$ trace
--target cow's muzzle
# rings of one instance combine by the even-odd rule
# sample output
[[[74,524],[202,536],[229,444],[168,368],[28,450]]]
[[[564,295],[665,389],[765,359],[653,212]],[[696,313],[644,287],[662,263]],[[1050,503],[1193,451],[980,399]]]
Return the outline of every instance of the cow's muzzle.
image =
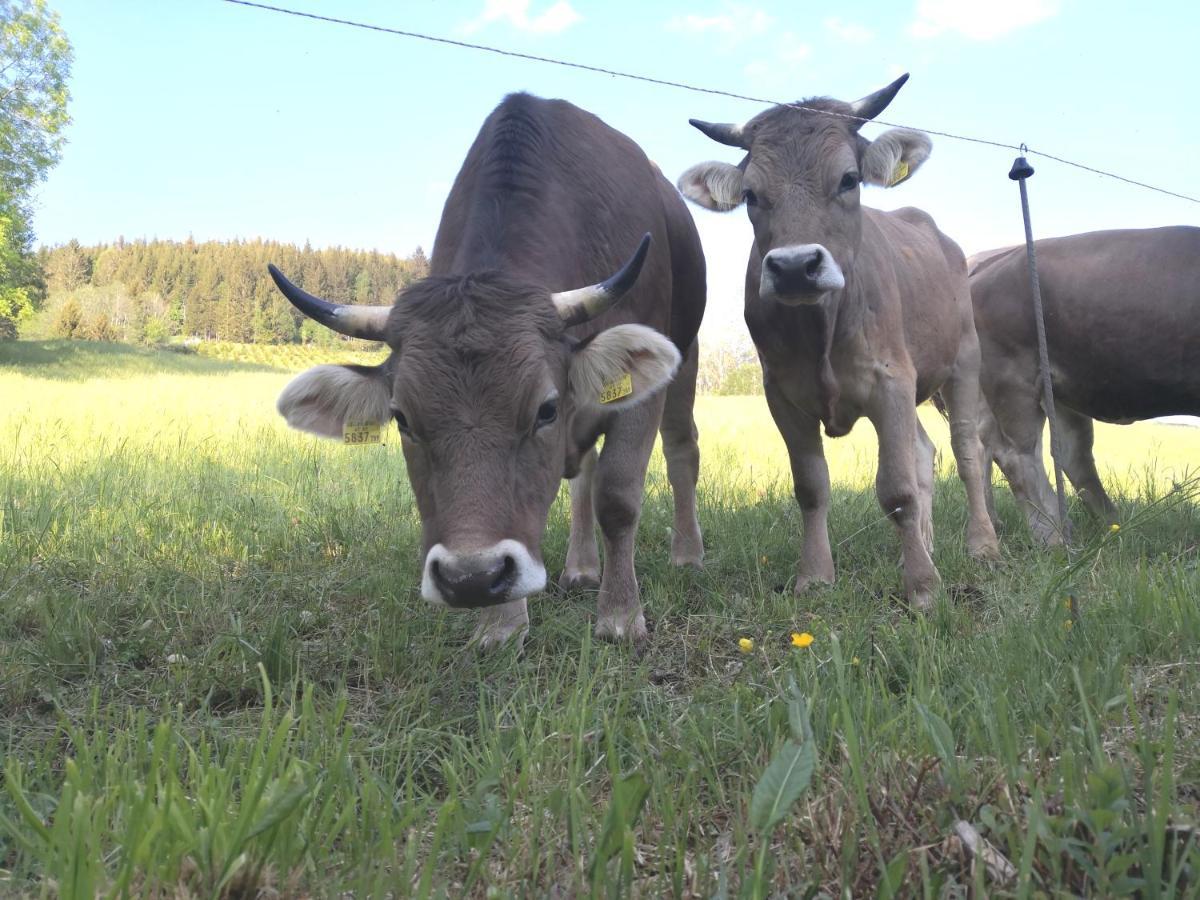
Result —
[[[826,248],[818,244],[808,244],[782,247],[771,250],[763,259],[759,292],[762,299],[775,300],[786,305],[801,305],[817,302],[828,292],[842,289],[845,285],[845,278],[840,267]]]
[[[440,543],[431,548],[426,557],[422,582],[422,595],[427,601],[455,608],[478,608],[506,603],[523,598],[544,588],[546,581],[545,567],[534,559],[522,542],[505,540],[486,548],[455,552]]]

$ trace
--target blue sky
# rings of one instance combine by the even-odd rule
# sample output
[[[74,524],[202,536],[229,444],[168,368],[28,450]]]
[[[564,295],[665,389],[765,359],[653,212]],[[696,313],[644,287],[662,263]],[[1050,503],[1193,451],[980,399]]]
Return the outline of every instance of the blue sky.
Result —
[[[75,48],[70,129],[63,161],[41,190],[34,223],[41,243],[147,237],[213,239],[257,237],[408,253],[418,245],[430,248],[446,192],[482,120],[506,92],[520,90],[572,100],[635,139],[672,180],[695,161],[739,158],[687,126],[688,117],[739,122],[757,113],[759,105],[279,15],[212,1],[50,0]],[[1200,120],[1195,115],[1195,73],[1200,5],[1194,2],[1119,3],[1084,0],[894,0],[890,3],[632,2],[617,0],[474,0],[468,2],[275,0],[279,5],[784,101],[822,94],[853,100],[908,70],[912,77],[882,119],[1027,145],[1200,197]],[[1017,189],[1006,177],[1014,152],[935,137],[932,159],[911,180],[893,190],[869,189],[863,202],[879,207],[921,206],[969,253],[1022,240]],[[1200,223],[1200,207],[1031,156],[1037,173],[1029,184],[1036,235],[1045,236],[1113,227]],[[720,216],[694,208],[710,264],[710,331],[740,320],[741,284],[751,234],[743,210]]]

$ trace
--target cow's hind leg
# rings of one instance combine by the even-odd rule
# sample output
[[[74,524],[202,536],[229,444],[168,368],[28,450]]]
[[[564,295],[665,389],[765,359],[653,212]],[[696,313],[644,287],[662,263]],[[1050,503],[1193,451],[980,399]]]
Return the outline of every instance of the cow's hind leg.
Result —
[[[943,389],[948,413],[952,448],[959,476],[966,490],[968,510],[966,537],[968,553],[974,558],[994,560],[1000,557],[999,545],[994,526],[994,510],[989,502],[991,465],[990,455],[985,457],[980,433],[987,410],[980,392],[980,353],[973,331],[961,348],[955,368]]]
[[[593,496],[594,477],[597,453],[593,446],[582,458],[578,475],[569,482],[571,505],[571,522],[568,549],[563,572],[559,582],[560,587],[565,590],[598,588],[600,581],[600,560],[596,544]]]
[[[916,455],[918,425],[915,404],[915,386],[910,382],[893,380],[883,386],[870,416],[879,438],[879,464],[876,482],[877,497],[882,508],[897,526],[901,537],[905,597],[914,609],[928,609],[941,582],[926,545],[921,526],[922,512]]]
[[[665,394],[662,392],[614,417],[596,465],[594,499],[597,517],[603,537],[605,555],[597,609],[596,636],[641,642],[647,635],[634,564],[634,547],[643,498],[646,469],[661,420]]]
[[[697,431],[693,414],[698,364],[698,340],[693,342],[681,368],[667,390],[661,428],[668,478],[672,488],[674,507],[674,527],[672,536],[671,561],[674,565],[702,567],[704,550],[697,514],[696,490],[700,463]]]
[[[827,464],[823,452],[819,421],[804,413],[789,402],[769,380],[764,379],[765,392],[771,414],[786,444],[792,471],[795,496],[801,510],[803,521],[802,547],[796,571],[794,595],[799,597],[815,584],[832,584],[836,578],[828,531],[828,516],[830,497],[830,484]]]
[[[1117,510],[1105,490],[1098,474],[1093,453],[1094,437],[1094,426],[1092,418],[1060,405],[1056,405],[1063,454],[1062,465],[1074,488],[1092,513],[1106,523],[1116,523],[1118,516]]]

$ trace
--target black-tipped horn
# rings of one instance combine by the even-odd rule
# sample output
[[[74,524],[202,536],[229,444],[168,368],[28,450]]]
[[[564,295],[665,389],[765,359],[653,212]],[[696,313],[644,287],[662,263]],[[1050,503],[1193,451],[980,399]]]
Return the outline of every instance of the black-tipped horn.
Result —
[[[890,103],[909,77],[909,73],[905,73],[885,87],[850,104],[853,115],[868,120],[872,119],[883,111]]]
[[[582,288],[552,294],[552,299],[565,326],[577,325],[594,318],[613,306],[635,283],[640,274],[651,243],[651,234],[646,233],[632,257],[620,270],[605,281]]]
[[[277,287],[291,303],[305,315],[330,329],[349,336],[367,340],[386,341],[386,325],[390,308],[384,307],[335,304],[310,294],[294,284],[284,276],[276,266],[268,263],[268,270]]]
[[[745,136],[743,125],[731,123],[711,123],[696,119],[689,119],[689,123],[711,139],[723,144],[744,149],[749,149]]]

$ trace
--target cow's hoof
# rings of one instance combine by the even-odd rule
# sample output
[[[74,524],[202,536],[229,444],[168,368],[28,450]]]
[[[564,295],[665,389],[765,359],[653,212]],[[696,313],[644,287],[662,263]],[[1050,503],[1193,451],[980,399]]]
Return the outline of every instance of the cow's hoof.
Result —
[[[968,554],[974,559],[985,562],[998,562],[1001,558],[1000,548],[998,542],[994,538],[975,541],[968,540]]]
[[[496,625],[486,627],[481,624],[475,631],[468,645],[481,652],[485,652],[500,648],[512,642],[516,642],[517,646],[523,648],[528,632],[528,623],[523,627],[518,626]]]
[[[810,575],[798,575],[796,579],[793,591],[793,595],[798,598],[806,595],[820,588],[830,586],[834,584],[834,579],[832,576]]]
[[[526,601],[524,599],[481,610],[480,619],[468,646],[481,651],[488,651],[516,641],[519,647],[523,647],[529,628],[529,621]]]
[[[635,615],[631,616],[627,613],[614,615],[601,615],[597,620],[594,631],[596,638],[618,642],[627,642],[635,644],[641,644],[647,639],[648,634],[644,617],[641,611],[637,611]]]
[[[935,595],[933,591],[920,590],[911,594],[908,599],[908,604],[913,611],[923,613],[928,613],[932,611],[934,607],[934,599]]]
[[[600,585],[600,571],[576,570],[564,570],[558,581],[559,589],[565,592],[584,590],[597,590]]]
[[[671,564],[678,567],[689,567],[699,570],[703,570],[704,550],[702,541],[698,535],[692,538],[685,538],[677,534],[673,538],[670,559]]]
[[[671,555],[671,565],[682,568],[686,567],[699,571],[703,571],[703,551],[697,555],[691,554],[678,554],[673,551]]]

